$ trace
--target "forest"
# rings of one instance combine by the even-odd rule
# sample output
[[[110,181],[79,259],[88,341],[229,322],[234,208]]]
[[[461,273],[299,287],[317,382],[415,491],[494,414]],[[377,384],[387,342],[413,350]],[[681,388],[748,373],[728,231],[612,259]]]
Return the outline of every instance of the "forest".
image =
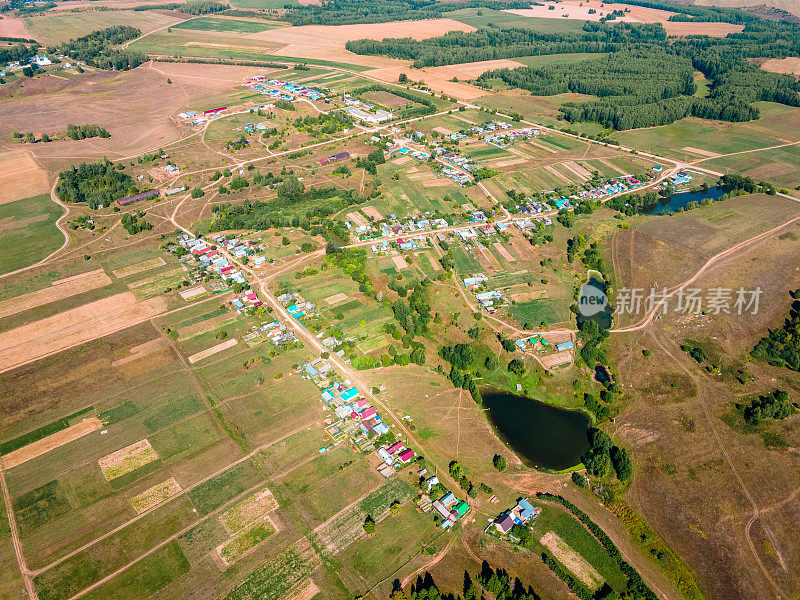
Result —
[[[451,2],[440,2],[436,0],[332,0],[318,4],[310,4],[288,10],[282,18],[294,25],[338,25],[362,23],[375,23],[402,20],[419,20],[443,17],[443,13],[465,8],[488,7],[499,10],[510,8],[529,8],[532,2],[493,0],[471,0]]]
[[[780,58],[800,55],[800,25],[756,19],[748,20],[742,33],[720,38],[702,36],[668,39],[661,24],[586,23],[580,33],[544,33],[518,28],[486,27],[473,32],[454,32],[420,41],[409,38],[374,40],[355,40],[347,43],[347,49],[359,54],[380,55],[413,60],[415,68],[514,57],[569,53],[611,53],[608,57],[565,65],[492,70],[481,75],[475,84],[488,88],[498,79],[508,85],[542,96],[573,92],[595,95],[599,100],[566,104],[560,108],[562,119],[571,122],[593,121],[618,130],[664,125],[688,116],[736,122],[757,119],[760,115],[755,101],[770,101],[791,106],[800,106],[800,83],[792,76],[766,72],[750,64],[746,59],[756,57]],[[691,77],[696,69],[712,83],[707,97],[694,97],[695,87]]]
[[[87,35],[62,44],[56,51],[72,58],[102,69],[119,70],[123,71],[135,68],[145,61],[145,55],[141,52],[114,49],[113,46],[139,37],[142,33],[138,28],[127,26],[113,26],[103,30],[95,31]]]
[[[62,202],[87,202],[90,208],[96,209],[102,206],[108,206],[114,201],[137,192],[133,179],[128,175],[116,169],[110,161],[106,160],[102,162],[90,163],[83,163],[78,167],[73,166],[69,169],[59,173],[59,181],[55,189],[56,194]]]

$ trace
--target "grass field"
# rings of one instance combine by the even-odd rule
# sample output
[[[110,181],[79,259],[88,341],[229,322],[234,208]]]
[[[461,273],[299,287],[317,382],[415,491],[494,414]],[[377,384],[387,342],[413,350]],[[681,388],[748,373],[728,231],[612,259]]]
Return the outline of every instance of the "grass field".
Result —
[[[79,12],[73,13],[66,12],[50,13],[45,15],[24,18],[26,29],[49,44],[57,44],[86,35],[94,31],[117,25],[136,26],[145,33],[161,27],[165,27],[178,22],[178,18],[164,15],[154,11],[138,11],[120,10],[116,11]]]
[[[172,27],[172,29],[183,29],[199,31],[228,31],[240,33],[255,33],[272,29],[279,27],[279,25],[271,23],[238,20],[232,19],[222,19],[210,17],[198,17],[178,24]]]
[[[64,240],[63,234],[55,227],[55,222],[63,213],[63,209],[52,201],[47,193],[37,196],[0,205],[0,274],[15,270],[37,262],[59,248]]]
[[[520,27],[544,32],[559,33],[578,32],[582,27],[584,22],[564,18],[554,19],[531,17],[527,17],[490,9],[484,7],[480,9],[469,8],[452,11],[442,15],[478,28],[485,27],[492,23],[498,27]],[[482,14],[478,14],[479,10]]]

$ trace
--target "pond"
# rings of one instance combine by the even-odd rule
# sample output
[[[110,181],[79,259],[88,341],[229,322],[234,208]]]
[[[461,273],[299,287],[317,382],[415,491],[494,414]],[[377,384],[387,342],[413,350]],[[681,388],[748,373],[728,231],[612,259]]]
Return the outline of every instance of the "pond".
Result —
[[[582,455],[588,448],[588,430],[591,420],[581,412],[563,409],[520,395],[492,388],[487,388],[481,392],[489,420],[500,438],[528,466],[559,470],[567,469],[578,464]]]
[[[595,380],[602,384],[610,383],[612,380],[611,374],[605,366],[598,364],[595,367],[594,372]]]
[[[684,192],[673,194],[666,203],[666,198],[652,206],[646,206],[641,210],[642,214],[653,215],[662,215],[677,211],[684,208],[691,202],[695,202],[699,203],[706,198],[715,201],[728,191],[721,186],[712,186],[707,191],[689,192]]]

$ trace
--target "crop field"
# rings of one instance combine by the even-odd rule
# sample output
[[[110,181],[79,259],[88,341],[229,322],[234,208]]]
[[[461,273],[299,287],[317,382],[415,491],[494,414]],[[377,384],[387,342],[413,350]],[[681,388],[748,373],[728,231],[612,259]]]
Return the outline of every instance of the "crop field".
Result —
[[[35,197],[0,204],[0,275],[34,263],[60,248],[64,241],[64,236],[55,226],[55,222],[63,213],[63,209],[52,201],[47,193]]]
[[[38,38],[42,39],[48,44],[57,44],[89,34],[93,31],[117,25],[137,26],[144,33],[179,23],[181,19],[173,16],[169,16],[153,11],[131,11],[122,10],[118,11],[83,12],[73,13],[52,13],[41,16],[24,18],[26,29]]]
[[[240,33],[255,33],[271,29],[280,26],[276,24],[263,22],[246,21],[231,19],[222,19],[211,17],[197,17],[172,26],[172,29],[184,29],[198,31],[230,31]]]
[[[142,52],[156,54],[206,57],[247,60],[270,60],[274,58],[267,55],[267,51],[277,49],[279,45],[240,35],[233,31],[207,31],[199,32],[186,29],[173,29],[171,33],[161,30],[131,44],[128,48]]]
[[[556,18],[525,17],[503,11],[484,8],[478,9],[471,8],[457,10],[447,13],[448,17],[477,28],[485,27],[492,24],[498,27],[520,27],[545,32],[561,32],[565,33],[579,31],[582,26],[582,22],[568,19]]]
[[[779,187],[787,188],[791,190],[800,185],[800,147],[792,145],[774,149],[707,160],[703,162],[703,166],[712,169],[728,172],[740,173],[760,181],[765,180],[770,182]]]

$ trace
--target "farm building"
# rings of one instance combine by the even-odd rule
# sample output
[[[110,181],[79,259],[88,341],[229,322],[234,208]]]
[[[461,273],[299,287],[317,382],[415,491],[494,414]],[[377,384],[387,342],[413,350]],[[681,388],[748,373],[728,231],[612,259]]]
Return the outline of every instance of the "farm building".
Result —
[[[120,199],[117,200],[117,204],[120,206],[124,206],[149,198],[158,196],[159,193],[158,190],[153,189]]]
[[[342,152],[329,157],[318,159],[317,162],[320,166],[322,166],[343,160],[350,158],[349,152]]]

